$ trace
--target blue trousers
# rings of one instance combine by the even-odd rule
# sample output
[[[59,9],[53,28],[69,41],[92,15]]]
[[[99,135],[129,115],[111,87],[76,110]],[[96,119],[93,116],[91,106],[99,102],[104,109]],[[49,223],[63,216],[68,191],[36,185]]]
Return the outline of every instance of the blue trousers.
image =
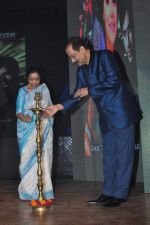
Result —
[[[104,182],[103,186],[102,193],[109,196],[113,196],[118,198],[122,198],[126,199],[129,191],[132,172],[133,161],[135,145],[135,129],[134,125],[132,125],[128,127],[123,129],[112,129],[107,132],[103,135],[103,166]]]

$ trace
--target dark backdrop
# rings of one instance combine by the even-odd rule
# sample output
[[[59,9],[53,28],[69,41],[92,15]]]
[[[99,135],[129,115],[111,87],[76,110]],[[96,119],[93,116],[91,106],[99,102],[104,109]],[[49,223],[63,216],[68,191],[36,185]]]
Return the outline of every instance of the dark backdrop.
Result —
[[[68,94],[69,90],[68,85],[68,62],[64,52],[64,47],[67,36],[67,18],[66,1],[63,0],[59,1],[34,1],[30,2],[22,1],[11,1],[4,1],[0,10],[0,33],[10,32],[15,32],[17,36],[24,36],[26,45],[26,68],[33,66],[40,66],[43,72],[45,80],[50,90],[53,103],[57,103]],[[0,179],[14,179],[19,178],[18,166],[19,164],[19,158],[17,140],[14,138],[6,138],[0,139]],[[63,116],[59,114],[55,117],[54,132],[54,152],[55,170],[57,166],[58,140],[60,136],[71,136],[70,125],[70,115]],[[55,176],[59,176],[59,173],[54,171]],[[60,175],[65,175],[65,173]]]

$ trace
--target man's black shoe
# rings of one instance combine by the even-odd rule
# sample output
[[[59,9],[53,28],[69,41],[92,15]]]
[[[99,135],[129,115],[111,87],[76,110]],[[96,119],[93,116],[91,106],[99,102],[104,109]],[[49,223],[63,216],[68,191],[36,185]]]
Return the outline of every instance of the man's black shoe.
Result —
[[[103,194],[97,199],[93,200],[89,200],[88,203],[90,205],[101,205],[108,202],[112,197],[111,196],[103,195]]]
[[[113,207],[117,207],[121,205],[122,203],[126,202],[126,199],[123,199],[114,197],[112,198],[108,201],[101,205],[109,208]]]

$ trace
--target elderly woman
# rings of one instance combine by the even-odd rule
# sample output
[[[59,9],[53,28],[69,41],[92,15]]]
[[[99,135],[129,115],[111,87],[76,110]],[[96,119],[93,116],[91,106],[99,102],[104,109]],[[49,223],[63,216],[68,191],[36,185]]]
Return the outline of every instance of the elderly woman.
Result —
[[[19,169],[20,173],[21,181],[18,188],[19,196],[21,200],[30,200],[38,198],[38,190],[37,185],[38,181],[37,172],[37,163],[36,148],[37,150],[36,141],[36,127],[35,120],[36,118],[34,113],[29,109],[35,106],[35,102],[34,98],[36,92],[40,92],[42,97],[41,103],[41,107],[45,107],[52,104],[49,91],[45,83],[41,83],[41,76],[37,68],[30,68],[27,74],[27,81],[28,81],[27,85],[21,88],[18,93],[16,106],[17,126],[17,135],[19,147],[20,157],[20,164]],[[53,118],[44,118],[42,115],[41,122],[42,149],[42,159],[43,181],[43,192],[45,199],[53,199],[54,197],[52,184],[51,177],[51,173],[53,153]]]

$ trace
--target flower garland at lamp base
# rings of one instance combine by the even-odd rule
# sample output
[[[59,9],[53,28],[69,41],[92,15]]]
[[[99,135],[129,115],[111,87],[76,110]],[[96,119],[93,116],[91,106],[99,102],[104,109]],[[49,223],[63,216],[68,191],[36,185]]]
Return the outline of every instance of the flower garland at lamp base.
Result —
[[[36,209],[37,208],[41,208],[44,207],[42,208],[46,207],[44,208],[50,207],[53,203],[53,199],[43,199],[41,200],[31,200],[31,204],[30,202],[31,207]]]

